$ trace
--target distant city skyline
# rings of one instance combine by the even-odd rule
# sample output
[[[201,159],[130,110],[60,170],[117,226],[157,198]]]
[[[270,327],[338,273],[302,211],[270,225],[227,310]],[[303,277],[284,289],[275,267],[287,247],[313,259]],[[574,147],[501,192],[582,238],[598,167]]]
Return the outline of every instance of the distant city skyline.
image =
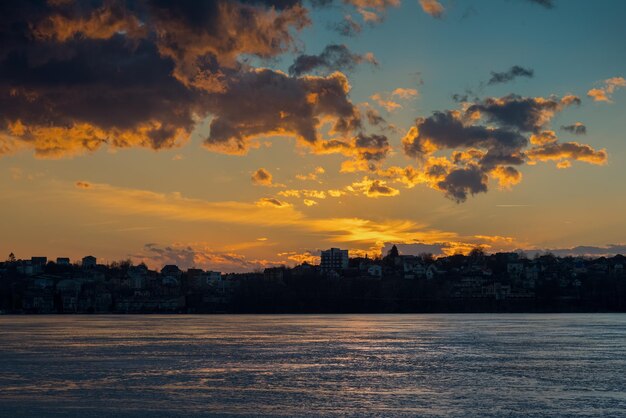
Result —
[[[521,250],[597,256],[626,253],[626,118],[625,2],[573,0],[375,0],[263,0],[161,3],[148,0],[112,2],[42,2],[28,1],[0,3],[0,203],[2,218],[0,255],[66,257],[73,261],[90,254],[108,262],[129,259],[156,267],[168,264],[236,272],[318,261],[322,251],[333,247],[350,250],[351,256],[383,254],[395,243],[403,254],[426,252],[445,256],[480,246],[490,253]]]

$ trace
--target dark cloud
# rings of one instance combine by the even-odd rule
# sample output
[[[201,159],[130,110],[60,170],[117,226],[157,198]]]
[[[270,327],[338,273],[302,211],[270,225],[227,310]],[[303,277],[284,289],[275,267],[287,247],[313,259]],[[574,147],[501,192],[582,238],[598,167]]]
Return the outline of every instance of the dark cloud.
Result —
[[[604,247],[598,246],[580,246],[569,248],[563,248],[539,250],[523,250],[528,254],[532,255],[533,254],[551,253],[558,257],[574,256],[607,257],[611,257],[617,255],[626,255],[626,244],[611,244]]]
[[[365,115],[367,120],[369,124],[375,126],[382,125],[386,125],[387,123],[385,119],[381,116],[380,112],[375,109],[369,108],[365,111]]]
[[[332,132],[345,136],[361,126],[359,110],[348,100],[349,85],[345,76],[338,72],[326,77],[311,76],[300,78],[290,77],[283,73],[265,69],[259,69],[241,73],[225,93],[213,97],[210,106],[213,117],[210,126],[210,135],[205,141],[205,147],[223,152],[239,154],[245,153],[253,140],[262,135],[286,135],[295,136],[305,144],[313,147],[320,139],[317,129],[323,117],[333,120]]]
[[[587,129],[585,125],[579,122],[574,123],[576,124],[561,126],[562,131],[563,130],[569,132],[576,135],[586,135],[587,131]]]
[[[408,135],[403,141],[405,153],[411,157],[422,158],[431,153],[433,147],[437,149],[449,149],[475,147],[487,148],[495,151],[518,150],[527,144],[526,138],[517,132],[503,128],[488,128],[483,126],[467,125],[453,111],[437,112],[427,118],[419,118],[416,122],[416,135]]]
[[[158,266],[171,265],[175,265],[184,270],[191,268],[199,268],[208,269],[225,272],[244,272],[271,266],[278,264],[270,261],[262,260],[251,260],[240,254],[217,251],[201,246],[178,245],[162,246],[152,243],[144,245],[143,251],[137,254],[132,254],[131,257],[138,261],[144,261]]]
[[[350,51],[347,46],[343,45],[332,44],[326,46],[324,50],[318,55],[299,55],[289,69],[289,74],[299,76],[306,73],[329,73],[335,71],[349,71],[354,69],[357,64],[365,63],[369,63],[373,65],[378,65],[373,55],[369,53],[364,55],[355,54]]]
[[[477,167],[467,167],[469,168],[455,169],[450,171],[444,179],[438,183],[438,187],[445,192],[446,196],[460,203],[466,200],[469,194],[473,195],[479,193],[483,193],[487,192],[488,186],[487,187],[488,177],[482,170]]]
[[[532,78],[534,75],[534,70],[524,68],[520,66],[515,65],[508,70],[503,72],[491,72],[491,77],[487,84],[491,85],[501,83],[505,83],[513,80],[519,77],[523,77]]]
[[[261,198],[255,203],[259,206],[266,206],[277,207],[281,208],[282,207],[286,207],[291,206],[287,203],[279,200],[275,198]]]
[[[396,196],[394,195],[400,194],[398,190],[393,188],[386,185],[380,180],[374,180],[369,186],[365,192],[365,194],[369,197]]]
[[[254,172],[251,177],[252,183],[257,185],[268,186],[272,186],[273,177],[271,173],[264,168],[260,168]]]
[[[157,149],[175,146],[186,141],[199,120],[214,112],[222,94],[227,96],[237,89],[231,86],[246,78],[244,70],[238,60],[241,55],[270,58],[293,48],[293,32],[309,24],[307,9],[297,0],[183,1],[141,0],[90,2],[24,0],[0,2],[0,134],[0,150],[4,153],[23,148],[32,148],[38,156],[56,157],[94,150],[104,145],[116,147],[142,146]]]
[[[525,1],[542,6],[548,9],[550,9],[554,8],[554,0],[525,0]]]
[[[329,24],[329,28],[334,31],[343,36],[348,37],[353,37],[361,33],[362,29],[362,25],[357,22],[349,15],[346,15],[342,21],[333,24]]]
[[[387,136],[381,135],[370,135],[358,134],[355,140],[355,147],[359,155],[360,159],[368,161],[380,161],[387,156],[391,149]]]
[[[555,132],[544,128],[558,112],[570,105],[580,103],[580,98],[571,95],[560,98],[525,97],[511,95],[499,98],[490,98],[470,104],[464,104],[465,111],[450,110],[434,112],[430,117],[416,119],[416,125],[411,127],[402,141],[405,154],[418,160],[421,167],[416,170],[401,170],[396,167],[380,171],[381,175],[412,187],[416,184],[425,183],[435,189],[442,191],[449,197],[461,203],[470,195],[487,191],[489,178],[496,180],[501,188],[508,188],[522,181],[522,173],[515,167],[542,161],[554,161],[559,168],[568,168],[573,160],[599,165],[605,164],[607,160],[606,149],[596,150],[591,146],[574,142],[560,143]],[[436,154],[445,150],[453,150],[450,157],[441,157]],[[494,124],[494,126],[484,126],[485,122]]]
[[[516,95],[510,95],[500,98],[488,98],[479,103],[469,106],[465,113],[469,115],[476,112],[486,116],[489,121],[525,132],[537,132],[549,121],[555,113],[560,111],[565,107],[574,104],[580,104],[580,99],[575,96],[565,96],[561,99],[553,98],[531,97],[524,97]]]

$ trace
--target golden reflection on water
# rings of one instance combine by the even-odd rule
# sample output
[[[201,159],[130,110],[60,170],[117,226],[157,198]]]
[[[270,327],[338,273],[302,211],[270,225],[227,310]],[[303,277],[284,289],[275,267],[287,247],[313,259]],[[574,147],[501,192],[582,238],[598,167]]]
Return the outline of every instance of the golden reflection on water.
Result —
[[[626,315],[392,315],[152,316],[38,316],[0,317],[3,338],[0,342],[0,410],[10,411],[11,416],[46,416],[48,412],[86,411],[100,417],[123,411],[125,416],[186,415],[200,415],[227,411],[243,415],[378,415],[462,415],[468,410],[480,415],[497,415],[501,408],[540,414],[550,410],[575,415],[585,410],[610,415],[626,409]]]

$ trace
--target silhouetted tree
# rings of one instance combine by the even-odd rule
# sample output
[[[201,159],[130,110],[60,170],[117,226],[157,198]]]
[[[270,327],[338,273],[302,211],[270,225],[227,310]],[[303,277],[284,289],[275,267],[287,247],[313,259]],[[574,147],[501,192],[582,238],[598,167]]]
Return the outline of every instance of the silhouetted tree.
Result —
[[[11,252],[8,257],[7,261],[12,263],[16,261],[16,258],[13,252]]]
[[[391,249],[388,252],[388,257],[392,258],[396,258],[399,256],[399,252],[396,245],[393,245]]]

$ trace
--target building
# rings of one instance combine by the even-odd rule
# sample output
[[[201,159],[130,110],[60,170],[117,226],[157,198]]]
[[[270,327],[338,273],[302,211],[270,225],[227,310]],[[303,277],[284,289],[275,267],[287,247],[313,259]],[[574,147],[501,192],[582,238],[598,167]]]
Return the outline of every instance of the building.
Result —
[[[56,262],[57,265],[70,265],[70,258],[64,257],[57,257]]]
[[[47,257],[43,256],[33,256],[35,257],[31,257],[31,264],[35,266],[36,265],[41,266],[45,266],[47,263]]]
[[[182,272],[177,265],[165,265],[161,270],[161,274],[166,277],[172,277],[177,279],[181,277],[182,276]]]
[[[349,257],[348,250],[342,250],[338,248],[333,248],[321,252],[321,263],[320,265],[322,272],[327,272],[336,271],[344,269],[348,267]]]
[[[90,255],[82,258],[82,267],[85,268],[91,268],[96,267],[97,263],[97,261],[96,257]]]

